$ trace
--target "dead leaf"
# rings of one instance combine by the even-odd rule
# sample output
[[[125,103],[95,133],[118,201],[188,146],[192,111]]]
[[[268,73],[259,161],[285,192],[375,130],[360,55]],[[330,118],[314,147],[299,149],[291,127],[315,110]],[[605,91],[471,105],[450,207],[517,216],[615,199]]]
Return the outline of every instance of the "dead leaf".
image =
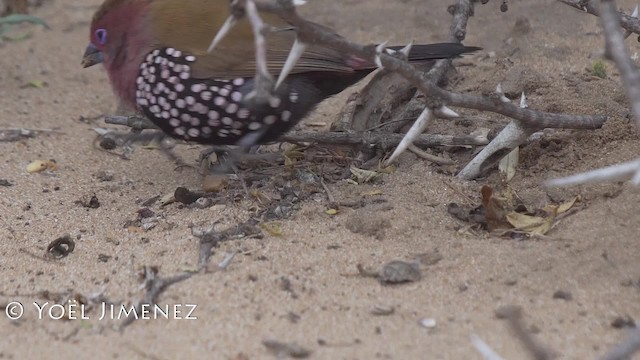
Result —
[[[264,222],[259,224],[260,228],[264,230],[268,233],[273,236],[279,237],[283,235],[282,227],[282,223],[277,221],[273,221],[269,222]]]
[[[353,176],[352,177],[355,182],[359,184],[367,183],[374,179],[380,175],[381,174],[375,171],[361,169],[354,166],[351,166],[350,170]]]
[[[224,189],[227,183],[227,179],[224,175],[216,174],[207,174],[202,181],[202,190],[206,192],[219,192]]]
[[[505,199],[495,196],[492,188],[486,185],[481,188],[482,200],[482,204],[485,209],[485,214],[487,222],[487,227],[490,232],[496,229],[502,229],[511,227],[506,220],[506,215],[508,212],[505,208]]]
[[[334,215],[338,214],[338,210],[336,209],[328,209],[324,212],[329,215]]]
[[[580,196],[577,196],[572,199],[559,205],[548,205],[543,208],[544,211],[549,212],[554,211],[554,209],[559,214],[563,213],[569,210],[574,206],[576,202],[580,200]]]
[[[252,197],[253,197],[260,203],[266,203],[272,200],[267,194],[258,190],[253,189],[249,192]]]
[[[366,192],[363,192],[359,195],[364,196],[372,196],[381,195],[383,194],[382,190],[376,189],[378,190],[374,190]]]
[[[500,160],[498,168],[500,172],[505,176],[506,182],[508,182],[514,177],[519,161],[519,147],[515,147],[512,151]]]
[[[390,174],[394,173],[397,169],[397,167],[396,166],[392,164],[387,166],[381,160],[378,165],[376,169],[376,172],[384,174]]]
[[[48,84],[46,81],[42,80],[31,80],[22,86],[22,88],[29,88],[27,87],[37,88],[39,89],[48,86]]]
[[[555,218],[555,212],[552,213],[545,217],[527,215],[515,212],[512,212],[506,215],[506,219],[515,229],[520,230],[529,234],[533,234],[544,235],[550,230]]]

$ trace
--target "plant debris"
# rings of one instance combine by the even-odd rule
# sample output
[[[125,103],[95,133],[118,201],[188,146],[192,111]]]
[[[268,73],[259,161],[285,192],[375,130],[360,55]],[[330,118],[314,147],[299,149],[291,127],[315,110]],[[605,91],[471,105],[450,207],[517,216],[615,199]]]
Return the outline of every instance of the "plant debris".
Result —
[[[79,200],[76,200],[74,203],[82,206],[86,208],[90,208],[95,209],[99,208],[101,204],[99,200],[95,194],[94,194],[89,197],[87,195]]]
[[[448,204],[448,210],[449,214],[460,220],[476,225],[491,232],[498,231],[503,235],[513,236],[518,235],[544,235],[549,232],[557,221],[559,215],[571,209],[581,198],[575,197],[568,201],[561,204],[550,204],[541,209],[530,211],[513,190],[508,187],[500,193],[496,193],[493,188],[485,185],[481,188],[482,201],[481,205],[469,209],[455,203]]]
[[[75,248],[75,241],[71,239],[70,235],[67,234],[63,236],[56,239],[49,244],[46,251],[45,256],[46,257],[57,259],[61,259],[67,256],[73,252]]]
[[[266,339],[261,342],[266,348],[276,355],[279,359],[287,357],[296,358],[306,358],[311,355],[312,351],[295,343],[287,343],[272,339]]]

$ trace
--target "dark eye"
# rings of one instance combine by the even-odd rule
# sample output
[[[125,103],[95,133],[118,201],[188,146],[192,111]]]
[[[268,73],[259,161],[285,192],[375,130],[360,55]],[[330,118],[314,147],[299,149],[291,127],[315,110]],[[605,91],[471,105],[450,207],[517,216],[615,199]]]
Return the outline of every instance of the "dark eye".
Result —
[[[107,39],[107,31],[104,29],[97,29],[95,32],[95,36],[98,41],[101,44],[99,45],[103,45],[106,43]]]

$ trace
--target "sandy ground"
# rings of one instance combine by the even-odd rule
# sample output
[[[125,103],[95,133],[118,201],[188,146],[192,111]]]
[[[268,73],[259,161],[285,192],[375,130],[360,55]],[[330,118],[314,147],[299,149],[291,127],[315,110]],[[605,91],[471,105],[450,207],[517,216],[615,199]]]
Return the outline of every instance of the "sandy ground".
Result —
[[[265,230],[262,238],[247,237],[221,243],[211,260],[217,264],[230,252],[239,252],[227,270],[200,274],[168,288],[158,299],[159,304],[195,305],[196,320],[138,320],[121,332],[114,329],[118,322],[99,318],[100,308],[88,311],[89,320],[40,320],[32,302],[53,304],[74,297],[83,301],[97,293],[115,304],[131,304],[144,295],[139,276],[144,265],[157,267],[162,278],[198,267],[199,240],[191,235],[191,227],[206,228],[216,222],[221,230],[252,218],[264,204],[254,198],[241,197],[203,209],[172,204],[163,207],[157,202],[149,206],[157,219],[155,227],[144,232],[136,222],[143,200],[173,192],[178,185],[197,190],[202,182],[197,172],[176,169],[162,153],[138,147],[129,162],[95,147],[93,127],[105,127],[100,116],[114,111],[117,105],[101,68],[81,69],[79,62],[86,43],[89,20],[99,0],[55,0],[32,11],[51,25],[50,32],[32,26],[15,28],[14,34],[32,32],[32,38],[0,45],[0,127],[58,128],[61,132],[13,142],[0,142],[0,177],[14,185],[0,188],[0,302],[6,310],[14,300],[25,305],[23,318],[11,321],[0,315],[0,359],[72,358],[118,359],[260,359],[274,357],[261,342],[266,339],[294,342],[312,351],[312,359],[479,359],[469,340],[476,333],[507,359],[523,359],[526,353],[494,310],[503,305],[521,305],[527,329],[564,359],[595,359],[625,337],[625,330],[611,326],[616,317],[640,317],[640,246],[638,242],[640,194],[636,188],[620,183],[547,190],[540,185],[546,179],[625,161],[638,156],[638,140],[614,66],[606,63],[607,79],[594,78],[586,70],[601,56],[602,38],[597,19],[549,0],[511,1],[508,13],[501,13],[494,2],[479,7],[470,21],[466,43],[484,47],[482,54],[461,60],[456,90],[486,94],[502,81],[509,96],[515,97],[522,88],[528,92],[530,108],[579,114],[605,114],[611,117],[603,128],[595,131],[551,131],[522,149],[522,160],[510,185],[528,206],[539,207],[580,195],[583,201],[544,238],[521,240],[457,231],[467,225],[447,214],[447,203],[479,204],[481,185],[502,186],[497,172],[475,182],[458,181],[441,168],[408,155],[401,157],[398,170],[374,184],[353,185],[340,181],[327,184],[337,201],[364,201],[362,208],[343,207],[337,215],[326,215],[327,199],[321,191],[296,204],[290,217],[278,221],[280,237]],[[447,1],[328,0],[309,3],[303,12],[356,41],[427,42],[445,39],[450,18],[446,11]],[[434,261],[423,262],[420,281],[385,287],[375,279],[358,276],[357,263],[375,269],[392,260],[412,260],[421,255]],[[463,111],[465,121],[438,120],[429,131],[444,133],[468,133],[481,126],[499,128],[506,120],[494,114]],[[63,260],[43,260],[48,244],[65,233],[75,240],[75,250]],[[351,89],[320,107],[308,121],[331,123]],[[53,173],[28,174],[24,168],[34,159],[55,159],[59,168]],[[194,162],[200,147],[181,145],[179,153]],[[458,171],[471,156],[470,150],[454,153]],[[530,30],[524,34],[513,31],[518,18],[529,20]],[[77,201],[96,195],[100,207],[87,209]],[[571,293],[570,299],[553,298],[558,289]],[[435,328],[424,328],[421,319],[435,319]],[[633,52],[639,47],[633,36],[627,41]],[[45,81],[45,87],[24,86],[32,81]],[[621,1],[628,12],[633,1]],[[380,195],[362,196],[377,190]]]

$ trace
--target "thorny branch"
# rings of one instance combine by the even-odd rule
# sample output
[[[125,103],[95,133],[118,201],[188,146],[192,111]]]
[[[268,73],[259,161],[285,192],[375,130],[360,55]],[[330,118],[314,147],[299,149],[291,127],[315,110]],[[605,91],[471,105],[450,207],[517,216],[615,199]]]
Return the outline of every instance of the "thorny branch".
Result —
[[[534,111],[492,98],[457,93],[441,89],[423,73],[407,62],[385,49],[383,45],[373,45],[365,46],[353,43],[322,26],[308,21],[299,16],[295,9],[303,1],[281,0],[246,0],[232,2],[231,7],[232,18],[245,13],[248,4],[253,5],[260,11],[274,13],[295,27],[298,38],[308,42],[327,45],[339,51],[356,55],[372,62],[389,71],[397,72],[426,95],[427,106],[434,113],[456,114],[445,106],[455,106],[497,113],[515,119],[524,127],[536,129],[550,127],[585,129],[597,129],[607,120],[605,116],[579,116]],[[459,40],[465,36],[466,23],[473,10],[472,0],[458,0],[454,13],[454,22],[451,29],[453,39]],[[404,139],[399,150],[407,148],[413,141],[413,137],[421,133],[431,116],[424,116],[423,124],[418,124]],[[255,23],[255,15],[249,18],[255,28],[261,28],[260,23]],[[398,155],[399,151],[395,151],[392,159]],[[263,37],[264,34],[256,32],[257,36]],[[219,32],[215,38],[221,37]],[[255,51],[261,51],[258,46]],[[280,74],[280,78],[287,75]],[[259,71],[256,76],[260,76]]]
[[[155,270],[145,267],[145,284],[146,292],[142,299],[135,304],[135,310],[137,314],[142,314],[142,306],[146,304],[147,306],[155,304],[158,297],[165,289],[174,284],[185,280],[191,277],[195,273],[189,273],[187,272],[169,277],[163,278],[156,277],[157,273]],[[123,330],[134,321],[135,321],[137,317],[131,316],[126,318],[120,326],[120,329]]]
[[[620,30],[621,26],[628,31],[639,33],[640,27],[640,21],[637,17],[638,7],[634,12],[636,17],[632,17],[619,13],[613,0],[600,0],[597,9],[592,1],[576,1],[558,0],[564,3],[584,10],[600,17],[604,32],[606,47],[606,55],[613,60],[618,69],[637,125],[640,130],[640,73],[631,59],[627,48],[624,43],[624,36]],[[599,181],[608,181],[631,178],[635,185],[640,184],[640,158],[632,161],[567,177],[548,181],[546,186],[562,186],[582,184]]]
[[[600,16],[600,12],[597,6],[597,0],[558,0],[558,1],[582,11],[584,11],[592,15]],[[622,28],[633,33],[640,34],[640,20],[636,17],[625,14],[625,13],[614,11],[617,13],[620,19],[620,24]]]
[[[283,80],[292,64],[296,62],[309,44],[323,44],[342,52],[353,54],[377,64],[386,70],[398,73],[424,94],[429,114],[435,116],[456,117],[456,113],[446,106],[454,106],[492,112],[512,118],[525,133],[526,129],[555,128],[598,129],[607,120],[606,116],[570,115],[535,111],[502,101],[497,97],[484,97],[457,93],[445,90],[435,85],[451,65],[451,60],[441,60],[426,74],[418,70],[402,58],[380,45],[363,46],[349,41],[323,26],[307,21],[298,15],[295,8],[305,3],[305,0],[233,0],[231,4],[231,15],[216,35],[210,47],[212,51],[218,42],[230,31],[239,18],[247,15],[253,27],[256,40],[256,59],[257,63],[256,84],[261,84],[251,94],[252,101],[273,101],[273,81],[265,71],[266,65],[265,49],[266,43],[265,33],[270,29],[260,18],[259,12],[269,12],[277,15],[289,23],[296,29],[297,39],[290,53],[283,70],[278,79],[278,83]],[[473,15],[474,0],[458,0],[456,4],[449,9],[454,16],[450,31],[450,41],[461,41],[466,35],[466,26],[469,16]],[[424,144],[417,138],[429,121],[416,125],[414,130],[405,136],[391,159],[414,143],[420,145]],[[479,176],[480,170],[492,165],[483,160],[474,164],[475,170],[459,174],[468,179]],[[485,156],[487,160],[496,161],[502,153]],[[519,138],[506,143],[517,146],[522,142]],[[493,147],[503,151],[498,145]],[[432,117],[428,116],[424,120],[428,120]]]
[[[279,140],[297,143],[312,142],[324,144],[347,145],[376,145],[386,150],[399,144],[403,137],[401,134],[366,131],[362,132],[290,132],[281,136]],[[413,143],[417,145],[426,147],[447,146],[480,146],[488,144],[489,141],[487,137],[479,135],[463,135],[459,136],[432,134],[425,134],[419,136]],[[106,116],[105,123],[110,124],[127,126],[137,130],[143,130],[148,129],[159,130],[156,126],[145,118],[134,116]]]
[[[640,74],[632,61],[628,50],[624,43],[623,34],[619,31],[620,27],[619,15],[616,9],[615,2],[611,0],[602,0],[600,7],[601,19],[605,34],[606,48],[606,53],[615,63],[620,72],[621,77],[636,121],[636,125],[640,128]]]

